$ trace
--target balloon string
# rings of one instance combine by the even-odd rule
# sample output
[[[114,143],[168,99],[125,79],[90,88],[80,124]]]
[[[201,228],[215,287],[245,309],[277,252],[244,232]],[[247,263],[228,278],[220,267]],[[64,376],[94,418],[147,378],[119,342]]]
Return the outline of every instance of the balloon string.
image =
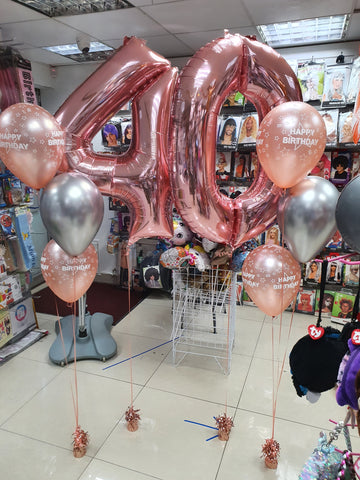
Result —
[[[62,346],[64,355],[64,359],[66,366],[68,366],[68,362],[66,353],[65,344],[64,340],[63,335],[60,318],[58,309],[58,305],[55,297],[55,305],[56,309],[57,319],[61,341]],[[76,407],[75,403],[74,390],[71,381],[70,382],[70,386],[72,398],[73,407],[74,409],[75,417],[76,419]]]
[[[130,316],[131,308],[131,293],[130,288],[131,274],[130,270],[129,253],[129,246],[127,245],[125,256],[126,263],[128,274],[128,311]],[[131,401],[130,406],[133,406],[133,376],[132,353],[131,342],[131,338],[129,335],[128,348],[129,356],[130,358],[129,362],[130,374],[130,389]]]
[[[230,367],[229,363],[230,359],[230,313],[231,303],[233,299],[234,290],[234,279],[231,275],[229,271],[228,271],[227,275],[230,275],[229,282],[230,280],[230,290],[228,298],[227,327],[227,335],[226,356],[227,372],[229,375],[230,371]],[[225,403],[225,414],[227,417],[228,399],[228,391],[226,388],[226,391],[225,396],[226,394]],[[232,255],[233,253],[233,249],[232,249]]]
[[[275,316],[272,316],[272,434],[271,438],[273,439],[274,438],[275,418],[275,361],[274,340],[274,322]]]
[[[73,339],[74,361],[74,374],[75,396],[75,403],[74,401],[75,414],[76,428],[78,428],[78,419],[79,415],[78,400],[78,387],[77,380],[76,349],[76,333],[75,329],[76,319],[76,302],[73,302]],[[75,269],[73,273],[73,277],[74,293],[73,298],[76,298],[76,276]],[[78,314],[80,315],[80,308]]]

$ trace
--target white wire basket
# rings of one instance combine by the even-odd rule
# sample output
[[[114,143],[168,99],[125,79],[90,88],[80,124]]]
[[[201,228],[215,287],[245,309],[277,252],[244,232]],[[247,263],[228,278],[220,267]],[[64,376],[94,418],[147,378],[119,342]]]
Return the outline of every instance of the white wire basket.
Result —
[[[173,363],[178,366],[188,354],[197,355],[202,355],[214,358],[224,373],[229,375],[231,364],[231,354],[234,342],[236,295],[236,273],[218,268],[207,270],[201,273],[194,268],[190,268],[173,271],[173,329],[172,333],[173,347]]]

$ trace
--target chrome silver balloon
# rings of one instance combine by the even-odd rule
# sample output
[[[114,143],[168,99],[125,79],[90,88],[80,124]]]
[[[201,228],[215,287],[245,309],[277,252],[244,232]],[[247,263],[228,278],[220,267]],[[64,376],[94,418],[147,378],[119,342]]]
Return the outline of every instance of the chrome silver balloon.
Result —
[[[44,224],[47,229],[49,234],[62,249],[68,254],[72,256],[80,255],[90,244],[94,238],[102,222],[104,211],[104,205],[102,196],[96,185],[87,177],[79,173],[64,173],[57,176],[47,184],[41,195],[40,206],[40,213]]]
[[[294,257],[300,262],[306,262],[315,257],[331,238],[337,229],[335,217],[335,211],[339,195],[339,193],[335,186],[329,181],[317,176],[308,176],[294,186],[286,190],[285,195],[281,197],[278,206],[278,223],[282,232],[286,245]]]

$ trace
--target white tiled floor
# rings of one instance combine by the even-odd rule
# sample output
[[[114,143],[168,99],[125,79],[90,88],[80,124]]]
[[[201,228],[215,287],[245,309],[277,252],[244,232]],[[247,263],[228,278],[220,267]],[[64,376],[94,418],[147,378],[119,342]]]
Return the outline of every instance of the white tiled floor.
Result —
[[[277,349],[278,361],[287,356],[279,390],[275,423],[275,436],[282,449],[277,471],[266,469],[260,456],[262,442],[272,434],[272,360],[271,337],[273,327],[277,338],[279,334],[279,321],[273,322],[255,307],[236,306],[236,333],[230,375],[224,375],[212,357],[187,356],[176,368],[172,362],[172,344],[168,343],[132,360],[134,407],[140,409],[141,421],[139,430],[133,434],[127,431],[123,418],[125,410],[131,401],[130,361],[106,369],[102,369],[170,340],[172,325],[171,300],[160,293],[149,296],[111,331],[118,345],[118,355],[104,363],[97,361],[80,361],[76,364],[79,393],[79,424],[90,434],[90,444],[85,457],[76,460],[72,453],[72,436],[75,426],[75,417],[71,394],[74,378],[74,366],[62,367],[52,364],[47,355],[55,338],[54,325],[57,318],[38,314],[39,326],[49,330],[49,335],[0,367],[0,478],[4,480],[138,480],[154,479],[169,480],[253,480],[270,479],[295,480],[316,444],[320,430],[330,431],[333,427],[328,418],[343,420],[347,410],[336,405],[334,390],[324,393],[317,404],[311,404],[296,395],[290,376],[287,355],[298,338],[306,334],[306,327],[314,321],[314,317],[295,314],[287,344],[291,316],[283,314],[281,339]],[[215,430],[183,421],[189,420],[214,427],[213,417],[226,412],[235,419],[229,442],[207,439],[214,435]],[[352,431],[354,451],[360,451],[360,438]],[[337,444],[344,448],[343,440]]]

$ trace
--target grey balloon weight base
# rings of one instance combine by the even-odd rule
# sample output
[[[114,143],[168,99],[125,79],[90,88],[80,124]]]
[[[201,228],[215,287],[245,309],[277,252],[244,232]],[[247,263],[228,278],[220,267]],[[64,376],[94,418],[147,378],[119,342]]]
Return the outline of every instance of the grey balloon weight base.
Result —
[[[79,328],[79,316],[75,319],[76,349],[76,361],[90,359],[104,361],[116,354],[117,350],[117,345],[110,332],[112,327],[113,317],[110,315],[102,313],[96,313],[92,315],[86,313],[80,329]],[[63,340],[62,342],[59,326],[57,321],[55,329],[57,336],[49,351],[49,357],[52,362],[63,366],[67,362],[69,363],[74,361],[74,346],[73,323],[73,316],[69,315],[60,319]]]

